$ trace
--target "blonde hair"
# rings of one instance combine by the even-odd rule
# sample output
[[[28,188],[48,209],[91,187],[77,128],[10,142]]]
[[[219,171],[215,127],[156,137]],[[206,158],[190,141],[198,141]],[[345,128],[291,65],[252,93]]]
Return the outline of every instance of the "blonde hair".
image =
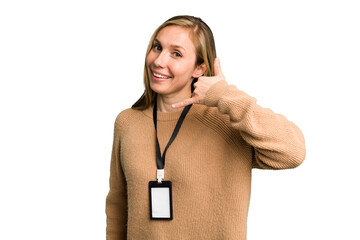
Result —
[[[204,72],[204,76],[214,76],[214,60],[216,57],[216,51],[214,38],[211,30],[208,25],[199,18],[191,16],[183,15],[179,15],[171,18],[166,21],[156,29],[151,38],[146,52],[144,71],[143,75],[144,79],[145,90],[143,94],[132,107],[134,109],[143,110],[151,106],[155,102],[156,94],[150,87],[148,71],[148,67],[146,63],[146,58],[153,46],[155,40],[159,32],[164,28],[168,26],[180,26],[192,30],[192,39],[194,43],[196,51],[196,66],[204,63],[206,67],[206,71]]]

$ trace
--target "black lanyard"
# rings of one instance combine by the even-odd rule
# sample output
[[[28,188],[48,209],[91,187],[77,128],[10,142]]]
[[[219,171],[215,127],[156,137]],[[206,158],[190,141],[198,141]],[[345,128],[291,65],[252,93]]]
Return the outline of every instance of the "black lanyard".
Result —
[[[165,157],[167,150],[172,143],[176,137],[185,118],[192,105],[189,105],[184,108],[182,112],[171,137],[162,155],[161,154],[159,143],[157,136],[157,104],[155,99],[155,101],[153,111],[153,117],[155,129],[156,139],[156,156],[157,168],[160,169],[164,169],[165,163]]]

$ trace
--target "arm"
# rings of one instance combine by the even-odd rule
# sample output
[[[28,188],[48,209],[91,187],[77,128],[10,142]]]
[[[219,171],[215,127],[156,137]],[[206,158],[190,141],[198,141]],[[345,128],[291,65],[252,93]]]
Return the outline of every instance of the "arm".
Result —
[[[215,59],[214,64],[214,69],[215,75],[211,77],[200,77],[194,85],[194,89],[192,97],[181,102],[172,105],[173,108],[183,107],[190,104],[203,104],[212,107],[217,107],[220,113],[229,115],[231,126],[239,131],[241,136],[254,150],[254,156],[253,167],[268,169],[277,169],[294,168],[301,164],[305,157],[305,146],[303,134],[295,124],[289,121],[283,116],[275,113],[269,109],[263,108],[256,104],[256,100],[245,93],[239,90],[234,86],[230,86],[226,83],[225,78],[221,70],[219,59]]]
[[[107,217],[106,238],[108,240],[113,240],[126,239],[127,208],[126,191],[126,183],[125,179],[121,165],[120,158],[120,145],[119,122],[119,117],[115,121],[113,146],[112,151],[110,169],[110,177],[109,181],[110,189],[106,199],[106,213]]]
[[[301,164],[305,157],[305,146],[303,134],[295,124],[289,121],[283,116],[275,113],[269,109],[263,108],[256,104],[256,99],[239,90],[234,86],[228,85],[224,80],[218,82],[211,87],[207,93],[205,99],[205,105],[212,107],[217,107],[220,112],[229,115],[231,126],[239,131],[241,136],[247,143],[253,147],[254,151],[254,156],[253,167],[267,169],[279,169],[294,168]]]

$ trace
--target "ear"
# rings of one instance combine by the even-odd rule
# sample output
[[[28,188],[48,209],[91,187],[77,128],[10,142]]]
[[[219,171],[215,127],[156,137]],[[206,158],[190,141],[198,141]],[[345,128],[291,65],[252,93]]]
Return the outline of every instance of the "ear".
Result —
[[[206,63],[203,63],[201,64],[196,67],[192,76],[194,78],[198,78],[204,74],[207,68],[205,64]]]

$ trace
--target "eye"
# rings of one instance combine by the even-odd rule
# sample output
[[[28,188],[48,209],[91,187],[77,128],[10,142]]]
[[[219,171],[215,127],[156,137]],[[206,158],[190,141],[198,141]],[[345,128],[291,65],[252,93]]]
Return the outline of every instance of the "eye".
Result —
[[[174,52],[173,54],[174,56],[179,58],[183,56],[178,52]]]
[[[157,51],[162,51],[162,49],[161,45],[160,45],[156,43],[153,45],[153,49]]]

